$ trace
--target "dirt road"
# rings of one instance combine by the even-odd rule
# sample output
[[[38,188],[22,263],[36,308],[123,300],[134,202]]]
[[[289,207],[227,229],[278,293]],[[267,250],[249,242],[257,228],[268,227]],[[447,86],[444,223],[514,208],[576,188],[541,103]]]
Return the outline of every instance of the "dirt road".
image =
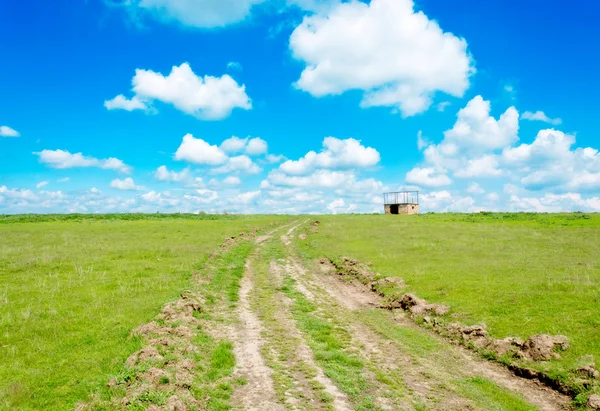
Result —
[[[211,259],[197,279],[196,290],[183,292],[178,300],[167,304],[151,323],[140,326],[133,334],[143,337],[144,347],[129,358],[122,373],[108,383],[108,393],[78,405],[77,409],[140,409],[174,411],[226,409],[275,411],[284,410],[567,410],[571,400],[535,382],[517,377],[502,367],[484,360],[417,325],[401,312],[380,309],[379,297],[360,285],[338,276],[329,264],[304,258],[298,248],[299,241],[308,241],[318,225],[299,220],[257,237],[242,236],[228,241]]]
[[[333,409],[337,410],[366,409],[398,410],[403,409],[460,410],[469,409],[527,409],[556,410],[567,409],[570,399],[534,382],[516,377],[502,367],[477,358],[463,348],[452,345],[416,325],[402,314],[378,310],[379,298],[359,285],[343,281],[325,265],[303,260],[294,247],[294,234],[304,222],[284,227],[259,240],[247,262],[240,295],[239,313],[240,335],[234,342],[238,364],[236,372],[249,382],[234,395],[236,409],[272,410],[281,409]]]

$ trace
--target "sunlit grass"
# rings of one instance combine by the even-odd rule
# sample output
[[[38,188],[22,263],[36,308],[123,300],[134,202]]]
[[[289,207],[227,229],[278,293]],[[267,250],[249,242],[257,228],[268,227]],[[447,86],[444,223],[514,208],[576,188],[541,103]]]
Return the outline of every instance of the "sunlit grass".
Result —
[[[265,226],[279,217],[262,217],[186,218],[120,219],[116,216],[104,218],[86,216],[81,218],[42,222],[43,218],[21,218],[20,222],[9,222],[0,217],[0,293],[0,409],[67,409],[106,383],[110,375],[116,375],[124,360],[139,347],[140,341],[128,337],[132,329],[154,317],[165,303],[176,298],[180,292],[189,286],[195,270],[199,269],[209,254],[228,237],[258,226]]]

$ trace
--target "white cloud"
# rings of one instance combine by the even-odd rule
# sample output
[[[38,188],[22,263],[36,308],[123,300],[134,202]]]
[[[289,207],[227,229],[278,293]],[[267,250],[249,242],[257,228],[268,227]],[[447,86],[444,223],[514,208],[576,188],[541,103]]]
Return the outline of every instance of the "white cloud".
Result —
[[[26,189],[9,189],[5,186],[0,186],[0,196],[5,197],[10,199],[33,200],[37,199],[37,195],[30,190]]]
[[[579,148],[572,150],[571,146],[575,143],[575,137],[554,129],[546,129],[539,132],[532,144],[524,144],[514,147],[509,147],[504,150],[501,157],[502,161],[509,167],[519,168],[524,176],[520,179],[523,186],[528,189],[545,189],[553,187],[562,191],[594,190],[600,188],[600,153],[595,148]]]
[[[283,155],[279,155],[267,154],[264,161],[269,164],[273,164],[278,163],[286,159],[285,158]]]
[[[0,127],[0,137],[19,137],[20,135],[20,133],[13,129],[7,126],[3,125],[1,126]]]
[[[347,183],[354,178],[353,174],[326,170],[319,170],[308,176],[289,176],[278,171],[271,171],[268,178],[270,183],[277,185],[299,187],[310,187],[331,188],[338,187],[345,183]]]
[[[437,111],[442,112],[444,112],[446,108],[448,108],[451,104],[451,103],[447,101],[443,101],[443,102],[438,103],[436,107]]]
[[[240,138],[236,136],[232,136],[231,138],[225,140],[221,143],[220,148],[224,151],[228,153],[238,153],[243,151],[247,154],[253,156],[264,154],[268,151],[268,145],[266,141],[258,137],[252,138]]]
[[[119,190],[139,190],[144,188],[140,186],[137,186],[132,178],[126,178],[122,180],[116,179],[111,182],[110,186]]]
[[[241,183],[241,181],[239,177],[235,176],[228,176],[223,180],[223,184],[229,185],[232,186],[240,185]]]
[[[235,71],[242,71],[243,69],[242,65],[238,62],[232,61],[227,64],[227,68],[230,70]]]
[[[342,198],[340,198],[333,201],[327,205],[327,209],[333,214],[337,214],[340,210],[346,206],[345,200]]]
[[[248,17],[253,6],[262,3],[267,0],[132,0],[124,3],[129,9],[133,16],[140,12],[144,12],[160,21],[171,22],[173,21],[185,26],[197,28],[215,28],[222,27],[242,21]]]
[[[284,173],[299,175],[308,173],[315,169],[336,169],[363,168],[373,166],[379,162],[380,158],[378,151],[373,148],[363,146],[360,141],[352,138],[343,140],[332,137],[326,137],[323,142],[323,148],[320,153],[311,151],[302,158],[296,161],[289,160],[281,164],[280,168]]]
[[[233,199],[233,202],[243,204],[248,204],[254,201],[261,195],[261,191],[250,191],[252,192],[247,192],[240,194]]]
[[[188,63],[183,63],[179,67],[174,66],[168,76],[149,70],[137,69],[134,78],[132,79],[133,91],[141,100],[157,100],[171,104],[176,108],[186,113],[205,120],[219,120],[228,117],[234,108],[248,110],[252,108],[251,100],[246,93],[244,85],[239,85],[233,78],[226,74],[220,77],[209,76],[199,77],[192,70]]]
[[[489,201],[495,202],[499,200],[500,198],[499,194],[492,192],[493,193],[489,193],[486,197]]]
[[[137,109],[150,109],[152,103],[156,100],[172,105],[179,110],[183,112],[204,120],[220,120],[228,117],[235,108],[250,110],[252,106],[251,101],[245,91],[245,85],[240,85],[230,76],[226,74],[220,77],[206,75],[202,77],[195,74],[187,62],[178,66],[173,66],[170,74],[166,76],[151,70],[136,69],[136,73],[132,80],[134,96],[129,100],[124,95],[119,95],[111,100],[105,102],[106,109],[124,109],[130,111]]]
[[[240,138],[236,136],[232,136],[231,138],[225,140],[221,143],[220,148],[224,151],[228,153],[237,153],[243,151],[247,144],[249,139],[247,138]]]
[[[420,168],[416,167],[407,173],[405,179],[407,183],[411,184],[415,184],[420,186],[431,187],[438,187],[450,185],[452,182],[450,178],[445,174],[436,172],[436,170],[432,168]]]
[[[227,162],[228,158],[222,149],[215,145],[211,145],[202,139],[195,138],[190,134],[186,134],[183,138],[182,142],[175,154],[175,159],[201,165],[220,165]]]
[[[65,177],[65,178],[58,179],[57,182],[62,183],[69,182],[70,180],[70,178],[69,177]]]
[[[248,156],[244,155],[240,155],[228,159],[227,163],[220,167],[216,168],[212,170],[213,173],[218,174],[236,172],[241,172],[249,174],[258,174],[262,169],[254,163]]]
[[[43,181],[39,182],[36,186],[37,189],[39,189],[47,185],[48,183],[48,181]]]
[[[166,166],[163,165],[158,168],[155,173],[155,178],[160,181],[177,182],[186,181],[189,177],[189,171],[187,168],[178,173],[174,171],[169,171]]]
[[[33,153],[33,154],[38,155],[40,163],[45,164],[52,168],[62,169],[80,167],[96,167],[104,169],[110,169],[125,173],[130,173],[131,167],[127,166],[122,160],[116,158],[98,159],[93,157],[85,156],[81,153],[77,153],[73,154],[67,151],[57,149],[59,150],[45,150]]]
[[[253,155],[251,156],[264,154],[268,151],[268,146],[266,141],[260,138],[256,137],[249,140],[247,145],[246,148],[246,153],[249,155]]]
[[[370,4],[357,1],[337,4],[325,12],[305,17],[301,25],[296,28],[290,37],[290,47],[294,57],[307,65],[296,83],[297,87],[317,97],[340,94],[353,89],[364,91],[361,107],[388,106],[399,109],[405,117],[422,112],[430,106],[432,95],[440,91],[460,98],[469,86],[469,76],[475,72],[472,60],[468,54],[466,41],[442,30],[436,22],[431,20],[423,13],[413,11],[413,0],[372,0]]]
[[[517,110],[513,107],[508,108],[496,121],[490,114],[491,110],[490,102],[485,100],[479,95],[468,102],[465,108],[461,109],[458,113],[456,122],[453,128],[444,133],[444,144],[448,145],[452,144],[460,148],[468,151],[501,149],[518,140],[519,118]]]
[[[109,110],[122,109],[130,112],[136,110],[145,110],[149,107],[137,96],[132,97],[131,99],[127,99],[124,95],[121,94],[110,100],[106,100],[104,103],[105,108]]]
[[[485,193],[485,190],[478,184],[474,182],[471,182],[466,191],[469,193],[477,194],[481,194]]]
[[[559,118],[549,118],[543,111],[529,112],[531,111],[526,111],[521,115],[521,119],[535,121],[540,121],[548,123],[554,125],[558,125],[562,124],[562,120]]]
[[[475,177],[480,178],[501,176],[502,172],[499,168],[499,164],[497,158],[492,155],[485,155],[476,159],[469,159],[465,168],[455,171],[454,176],[461,178],[473,178]]]

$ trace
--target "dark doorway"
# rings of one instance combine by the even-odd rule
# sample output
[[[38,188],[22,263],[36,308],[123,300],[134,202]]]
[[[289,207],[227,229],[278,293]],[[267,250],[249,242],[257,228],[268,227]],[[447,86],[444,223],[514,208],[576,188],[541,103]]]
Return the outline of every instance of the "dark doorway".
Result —
[[[390,206],[390,214],[399,214],[399,205],[395,204],[394,204]]]

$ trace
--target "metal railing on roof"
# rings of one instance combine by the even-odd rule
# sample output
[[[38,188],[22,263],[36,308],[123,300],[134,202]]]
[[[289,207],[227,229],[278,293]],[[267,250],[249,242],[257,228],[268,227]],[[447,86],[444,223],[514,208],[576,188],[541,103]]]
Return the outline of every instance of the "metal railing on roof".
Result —
[[[399,192],[394,192],[384,193],[384,205],[397,204],[419,204],[419,191],[401,191]]]

